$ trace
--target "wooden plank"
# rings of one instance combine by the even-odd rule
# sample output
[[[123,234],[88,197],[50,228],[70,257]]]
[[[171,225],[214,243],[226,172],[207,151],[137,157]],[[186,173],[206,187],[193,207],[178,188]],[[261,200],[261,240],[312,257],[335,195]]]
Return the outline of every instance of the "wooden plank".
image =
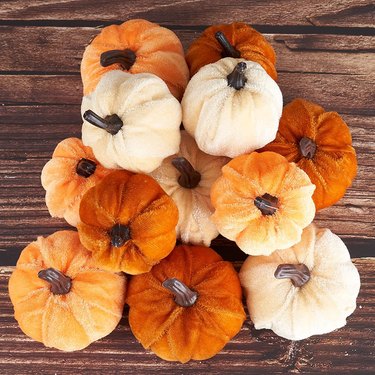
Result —
[[[0,303],[2,307],[0,313],[0,374],[30,374],[41,373],[45,374],[56,373],[60,375],[73,373],[108,374],[129,373],[146,374],[164,374],[168,373],[181,374],[192,374],[201,373],[220,374],[251,373],[258,374],[268,372],[276,373],[299,372],[336,374],[350,373],[371,374],[374,368],[375,306],[375,259],[356,259],[354,261],[361,275],[362,286],[357,302],[357,309],[348,319],[348,324],[343,328],[328,334],[317,336],[297,342],[282,339],[269,330],[255,330],[248,318],[239,334],[216,356],[206,361],[192,361],[185,365],[163,361],[141,347],[130,331],[127,320],[128,309],[124,310],[124,316],[117,329],[108,336],[94,343],[84,350],[72,353],[65,353],[44,347],[28,338],[22,333],[13,317],[13,310],[7,292],[7,284],[12,268],[0,268]],[[241,263],[235,263],[238,270]]]
[[[320,0],[311,0],[307,2],[289,0],[256,1],[238,0],[234,3],[217,0],[206,1],[202,0],[196,0],[182,1],[178,0],[160,1],[135,0],[130,2],[115,0],[111,1],[110,7],[106,1],[95,2],[88,0],[75,1],[69,0],[35,0],[31,2],[26,2],[19,0],[14,0],[10,2],[2,2],[0,6],[0,20],[51,20],[78,21],[82,24],[88,21],[107,22],[116,22],[133,18],[143,18],[166,25],[208,25],[220,22],[233,22],[233,20],[240,20],[259,25],[304,25],[374,28],[374,3],[370,0],[335,0],[324,2]]]
[[[84,27],[79,29],[63,27],[23,27],[1,26],[0,31],[1,36],[0,45],[2,52],[0,56],[0,69],[3,74],[37,72],[45,74],[79,73],[80,62],[85,47],[89,42],[100,30],[94,28]],[[277,52],[277,69],[281,72],[337,73],[353,75],[363,74],[370,75],[374,73],[375,49],[375,37],[363,36],[304,34],[264,34]],[[193,40],[198,36],[200,32],[192,29],[174,29],[186,49]]]

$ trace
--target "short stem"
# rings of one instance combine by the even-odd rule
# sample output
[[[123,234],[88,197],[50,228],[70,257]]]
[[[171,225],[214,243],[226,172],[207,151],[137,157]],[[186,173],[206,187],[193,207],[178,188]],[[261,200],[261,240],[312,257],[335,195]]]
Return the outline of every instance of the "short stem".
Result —
[[[280,279],[291,278],[292,284],[296,287],[301,287],[309,281],[310,277],[310,272],[306,265],[302,263],[298,264],[282,264],[278,266],[274,274],[275,278]]]
[[[190,307],[194,305],[198,297],[198,293],[192,290],[185,284],[179,280],[175,278],[171,278],[166,280],[162,284],[162,286],[171,291],[174,295],[176,304],[182,307]]]
[[[87,178],[89,177],[95,172],[96,168],[96,164],[94,161],[87,159],[84,158],[80,159],[76,166],[76,173],[82,177]]]
[[[182,157],[177,157],[172,160],[172,164],[181,174],[178,179],[178,182],[182,187],[191,189],[197,187],[201,179],[201,174],[193,168],[191,164],[186,158]]]
[[[117,134],[123,125],[123,123],[119,116],[115,114],[108,116],[107,115],[104,119],[91,110],[87,110],[83,115],[84,120],[97,127],[107,131],[109,133],[113,135]]]
[[[215,37],[216,39],[220,44],[223,49],[222,54],[223,59],[225,57],[240,58],[241,56],[240,52],[233,46],[230,43],[226,37],[223,32],[219,31],[215,33]]]
[[[271,195],[267,193],[264,194],[264,195],[256,197],[254,201],[255,206],[260,210],[263,215],[272,215],[277,211],[278,207],[278,198]]]
[[[115,64],[120,64],[121,66],[124,70],[128,70],[132,67],[136,60],[136,55],[132,50],[128,49],[123,49],[125,50],[113,50],[107,51],[102,53],[100,57],[100,62],[101,66],[106,67]]]
[[[307,137],[304,137],[300,139],[299,144],[299,148],[301,153],[304,157],[308,159],[312,159],[314,156],[316,152],[317,147],[315,142],[311,139]]]
[[[130,227],[119,223],[116,223],[112,228],[109,234],[111,241],[112,246],[116,247],[120,247],[126,243],[127,241],[131,239]]]
[[[245,71],[247,67],[246,63],[244,62],[239,62],[235,67],[233,71],[227,76],[228,86],[232,87],[238,90],[242,89],[245,85],[247,81],[247,79],[245,75]]]
[[[59,271],[53,268],[50,268],[39,271],[38,276],[39,278],[44,280],[51,284],[51,292],[56,295],[63,295],[69,293],[71,286],[71,279]]]

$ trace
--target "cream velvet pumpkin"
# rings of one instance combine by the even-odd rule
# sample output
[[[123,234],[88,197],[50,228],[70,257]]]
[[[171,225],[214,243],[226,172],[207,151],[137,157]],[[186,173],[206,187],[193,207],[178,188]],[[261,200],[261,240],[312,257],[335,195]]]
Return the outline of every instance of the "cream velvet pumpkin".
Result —
[[[244,290],[251,319],[256,329],[270,328],[278,335],[291,340],[301,340],[313,335],[327,333],[344,326],[347,318],[356,309],[356,299],[359,292],[360,282],[358,271],[351,261],[349,252],[342,240],[328,229],[320,229],[312,224],[304,230],[301,241],[289,249],[276,251],[269,256],[249,256],[240,270],[240,279]]]
[[[232,157],[251,152],[265,145],[275,139],[282,110],[282,94],[277,84],[258,63],[228,57],[203,67],[191,79],[187,87],[182,101],[183,119],[184,127],[195,139],[200,149],[211,155],[223,155]]]
[[[219,157],[206,154],[198,149],[197,145],[193,138],[184,131],[182,131],[180,149],[177,154],[165,159],[160,167],[155,170],[151,174],[159,183],[162,187],[174,200],[179,210],[179,221],[176,229],[178,237],[185,243],[210,245],[212,239],[214,239],[219,233],[210,218],[214,210],[210,198],[210,189],[213,182],[220,176],[222,167],[230,160],[225,157]]]
[[[178,151],[180,141],[181,107],[179,102],[170,92],[166,84],[155,75],[146,73],[138,74],[131,74],[117,70],[104,74],[95,90],[89,95],[83,98],[81,110],[84,121],[82,128],[82,139],[84,144],[92,148],[95,156],[101,164],[108,168],[122,168],[131,171],[149,173],[160,165],[164,158],[173,154]]]

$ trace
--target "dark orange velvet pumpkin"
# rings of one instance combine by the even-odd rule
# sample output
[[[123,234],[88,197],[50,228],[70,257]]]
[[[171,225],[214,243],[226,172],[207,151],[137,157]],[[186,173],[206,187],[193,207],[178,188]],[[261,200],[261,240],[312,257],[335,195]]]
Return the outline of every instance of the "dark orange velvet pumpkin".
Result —
[[[295,99],[284,107],[276,139],[259,151],[271,151],[276,152],[286,157],[289,162],[294,162],[309,175],[311,182],[317,186],[313,195],[313,199],[317,210],[330,206],[342,198],[346,190],[351,184],[357,172],[357,163],[355,150],[352,146],[352,139],[348,126],[336,112],[327,112],[320,106],[304,99]]]
[[[231,263],[225,261],[212,249],[201,246],[184,246],[177,246],[171,254],[157,265],[148,273],[132,277],[127,294],[127,302],[130,306],[129,315],[129,321],[132,331],[144,348],[150,349],[163,359],[171,361],[179,361],[184,363],[192,359],[197,360],[202,360],[210,358],[219,352],[231,338],[239,332],[245,318],[242,302],[242,293],[238,276]]]
[[[80,214],[81,222],[77,227],[82,244],[91,251],[99,267],[116,272],[121,271],[131,274],[137,274],[147,272],[156,264],[173,250],[176,240],[176,227],[178,220],[178,211],[174,202],[152,177],[142,174],[136,174],[124,170],[114,172],[108,175],[98,184],[92,188],[83,196],[80,207]]]
[[[274,50],[270,43],[265,39],[263,35],[247,24],[240,22],[236,22],[231,24],[221,24],[208,27],[199,38],[194,41],[190,46],[186,54],[186,58],[190,71],[191,77],[203,66],[217,61],[224,57],[244,58],[243,59],[259,63],[274,80],[278,79],[275,67],[276,59],[276,55]]]

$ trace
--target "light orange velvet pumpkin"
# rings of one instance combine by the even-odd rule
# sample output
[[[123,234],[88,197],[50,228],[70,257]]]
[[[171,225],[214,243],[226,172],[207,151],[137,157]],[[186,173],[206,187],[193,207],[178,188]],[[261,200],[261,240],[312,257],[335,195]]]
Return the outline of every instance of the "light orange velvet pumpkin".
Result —
[[[190,71],[191,77],[202,67],[208,64],[213,63],[225,57],[242,58],[246,60],[255,62],[260,64],[271,77],[276,81],[277,75],[275,67],[276,59],[276,55],[273,48],[263,35],[247,24],[240,22],[236,22],[231,24],[221,24],[211,26],[204,30],[203,34],[192,43],[187,51],[186,58]]]
[[[290,163],[282,156],[276,153],[270,152],[259,153],[254,152],[248,155],[242,155],[232,160],[222,168],[222,175],[213,185],[211,189],[211,198],[215,211],[212,218],[220,233],[227,238],[235,241],[241,250],[250,255],[268,255],[277,249],[285,249],[300,241],[303,229],[312,222],[315,214],[315,208],[312,197],[315,187],[311,182],[307,174],[294,163]]]
[[[76,226],[80,220],[79,217],[79,206],[83,195],[92,187],[111,171],[105,168],[96,160],[90,147],[84,146],[81,140],[76,138],[69,138],[60,142],[54,150],[51,160],[47,162],[42,171],[41,178],[42,187],[46,190],[46,204],[52,217],[64,218],[71,226]]]
[[[94,38],[90,44],[86,47],[81,64],[81,73],[84,89],[84,95],[88,95],[94,90],[102,75],[110,70],[119,69],[132,73],[152,73],[164,80],[171,92],[177,99],[181,99],[189,78],[189,71],[185,61],[183,48],[177,36],[170,30],[145,20],[135,19],[124,22],[120,25],[111,25],[102,29],[100,34]]]
[[[157,265],[148,273],[132,277],[128,287],[127,302],[130,306],[129,315],[129,321],[132,331],[144,348],[150,349],[158,356],[169,361],[179,361],[184,363],[190,360],[202,360],[210,358],[220,351],[232,337],[238,333],[245,319],[245,315],[242,303],[242,294],[238,276],[231,263],[225,261],[214,251],[208,247],[183,245],[176,247],[174,251]]]
[[[15,310],[15,317],[24,333],[44,345],[66,351],[72,351],[82,349],[113,331],[121,318],[125,300],[126,280],[124,276],[97,269],[96,265],[88,251],[81,245],[77,232],[69,231],[58,231],[46,238],[39,237],[37,241],[31,243],[22,251],[15,270],[9,279],[9,294]]]
[[[77,226],[82,244],[91,251],[99,267],[116,272],[121,271],[131,274],[145,273],[173,250],[176,240],[176,227],[178,220],[178,209],[173,201],[152,177],[142,174],[136,174],[123,170],[114,172],[105,177],[102,181],[87,192],[82,199],[80,207],[81,223]]]
[[[284,107],[276,139],[261,150],[276,152],[286,157],[288,161],[294,162],[308,174],[312,182],[316,187],[313,198],[317,210],[330,206],[341,199],[352,182],[357,172],[357,165],[356,154],[352,144],[350,130],[338,113],[334,112],[327,112],[320,106],[304,99],[295,99]]]

